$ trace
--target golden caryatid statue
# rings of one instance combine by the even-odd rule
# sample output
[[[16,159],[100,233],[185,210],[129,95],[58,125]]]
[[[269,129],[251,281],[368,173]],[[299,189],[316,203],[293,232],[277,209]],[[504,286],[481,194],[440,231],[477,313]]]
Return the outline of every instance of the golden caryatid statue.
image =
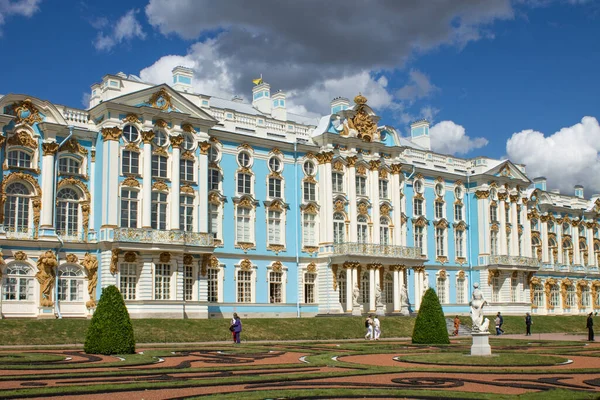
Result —
[[[55,304],[52,300],[51,292],[55,279],[55,269],[58,265],[56,257],[53,251],[48,250],[38,258],[37,265],[38,271],[35,276],[40,285],[40,305],[43,307],[51,307]]]
[[[379,134],[377,130],[377,123],[369,113],[366,104],[368,99],[360,94],[353,99],[356,104],[355,109],[356,111],[354,116],[347,119],[344,124],[343,136],[348,136],[353,131],[357,138],[361,139],[366,142],[379,141]]]
[[[97,281],[98,261],[96,256],[91,255],[89,252],[85,254],[82,264],[86,270],[87,275],[88,279],[88,291],[90,300],[86,302],[86,308],[94,308],[96,305],[96,291]]]

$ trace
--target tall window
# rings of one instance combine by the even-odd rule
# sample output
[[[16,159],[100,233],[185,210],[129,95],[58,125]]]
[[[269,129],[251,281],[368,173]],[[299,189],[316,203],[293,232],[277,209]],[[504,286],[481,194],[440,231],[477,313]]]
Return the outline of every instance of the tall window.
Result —
[[[59,191],[57,195],[56,224],[57,233],[61,235],[76,236],[78,232],[79,202],[80,198],[79,194],[74,190],[70,188],[64,188]]]
[[[550,305],[555,308],[560,306],[560,289],[558,284],[556,284],[551,287],[550,292]]]
[[[384,299],[384,303],[393,303],[393,291],[394,287],[392,275],[388,273],[385,275],[384,282],[383,295]]]
[[[122,174],[127,175],[131,174],[135,175],[139,175],[139,154],[140,153],[128,150],[124,150],[122,154]],[[166,172],[166,167],[165,170]]]
[[[388,245],[390,242],[390,236],[389,221],[387,217],[381,217],[380,220],[380,243],[384,245]]]
[[[154,300],[166,300],[170,299],[171,268],[170,264],[162,263],[155,264],[154,289]]]
[[[362,275],[361,280],[361,300],[364,304],[365,303],[369,302],[370,296],[370,294],[369,273],[366,272]]]
[[[501,292],[500,278],[498,277],[493,277],[492,280],[492,302],[499,302],[500,300],[500,290]]]
[[[438,276],[436,280],[436,291],[441,304],[443,304],[447,303],[446,278],[447,277],[444,277]]]
[[[237,302],[244,303],[250,303],[252,300],[252,271],[238,270],[237,277]]]
[[[567,265],[571,264],[570,256],[572,253],[572,245],[570,241],[569,240],[565,240],[564,242],[563,240],[563,261],[563,265]]]
[[[498,232],[494,230],[493,229],[490,233],[490,254],[493,255],[497,255],[498,253]]]
[[[518,253],[521,257],[523,254],[523,235],[522,233],[518,233]]]
[[[366,178],[365,176],[357,175],[355,181],[356,179],[356,194],[360,196],[366,196]]]
[[[194,280],[195,282],[193,271],[193,266],[189,265],[184,265],[184,297],[187,302],[193,300],[193,294]]]
[[[138,206],[139,202],[138,197],[138,191],[123,188],[121,191],[121,227],[134,228],[138,228]]]
[[[137,268],[135,263],[119,263],[120,287],[120,291],[123,296],[124,300],[136,300],[137,274]]]
[[[310,304],[311,303],[315,303],[315,290],[316,274],[308,272],[304,274],[304,303]]]
[[[251,230],[251,211],[249,208],[237,207],[237,223],[236,238],[237,242],[244,242],[248,243],[252,241]]]
[[[419,216],[423,215],[423,200],[419,199],[414,199],[413,202],[413,215],[415,216]]]
[[[32,156],[30,153],[23,150],[10,150],[7,155],[7,162],[9,167],[28,168],[32,168]]]
[[[518,289],[519,281],[518,277],[512,275],[511,280],[511,302],[518,302],[520,301],[519,297],[519,293]]]
[[[498,221],[498,216],[497,218],[498,211],[498,207],[494,205],[495,206],[490,206],[490,221],[493,222]]]
[[[272,198],[282,198],[282,183],[281,179],[275,178],[270,178],[268,179],[269,187],[269,197]]]
[[[269,244],[282,244],[281,225],[281,212],[269,210],[268,213],[268,232],[267,239]]]
[[[16,182],[9,185],[6,190],[6,201],[4,207],[5,227],[8,231],[17,232],[28,232],[29,224],[29,217],[30,213],[29,208],[31,191],[22,183]]]
[[[549,237],[548,242],[548,260],[549,258],[551,264],[554,264],[558,262],[558,261],[554,255],[554,250],[557,250],[557,244],[555,240]]]
[[[334,232],[333,230],[334,238],[334,243],[341,243],[345,242],[345,219],[343,213],[335,213],[333,217],[333,224]]]
[[[334,193],[343,193],[344,189],[342,188],[344,187],[343,182],[343,174],[339,172],[333,172],[332,175],[332,189]]]
[[[151,226],[153,229],[166,230],[167,212],[167,194],[160,192],[152,192],[151,219]]]
[[[436,219],[440,219],[444,217],[444,203],[440,201],[436,201],[435,204],[435,217]]]
[[[251,194],[251,181],[252,175],[245,173],[238,173],[237,178],[237,190],[239,194]]]
[[[338,297],[339,301],[345,311],[345,309],[347,301],[347,295],[346,291],[347,289],[347,285],[345,273],[343,270],[338,277]]]
[[[314,183],[310,182],[304,182],[303,185],[303,196],[304,202],[315,201],[316,201],[316,186]]]
[[[577,306],[575,285],[570,285],[567,287],[566,296],[566,304],[567,308],[574,308]]]
[[[590,307],[590,290],[589,286],[582,286],[581,289],[581,304],[582,308],[586,308]]]
[[[220,172],[219,170],[214,168],[210,168],[209,171],[208,184],[209,190],[219,190],[220,178]]]
[[[194,220],[193,216],[194,204],[194,197],[187,195],[181,195],[180,198],[180,229],[189,232],[193,231],[193,224]]]
[[[441,256],[445,256],[445,229],[440,228],[436,228],[435,232],[436,248],[436,256],[440,257]]]
[[[359,215],[357,219],[357,234],[358,242],[361,243],[367,243],[368,241],[368,221],[367,217],[363,215]]]
[[[304,213],[303,216],[303,240],[304,246],[316,246],[316,215]]]
[[[459,258],[463,258],[465,257],[464,244],[465,243],[464,238],[464,231],[462,230],[455,230],[455,243],[456,257]]]
[[[17,300],[34,300],[34,277],[32,273],[32,268],[26,264],[15,263],[7,267],[3,278],[2,287],[2,299],[6,301]]]
[[[64,266],[59,269],[59,274],[58,297],[60,301],[70,302],[81,301],[83,300],[83,273],[80,268],[73,266]]]
[[[456,302],[459,304],[466,303],[465,288],[465,278],[460,278],[460,276],[457,280],[456,287]]]
[[[181,160],[180,161],[180,178],[182,181],[186,181],[190,182],[194,181],[194,161],[192,160],[183,159]]]
[[[152,177],[157,178],[167,178],[167,157],[160,155],[153,155],[152,158],[151,169],[152,167]]]
[[[532,237],[531,244],[531,249],[533,257],[537,257],[541,262],[541,252],[542,251],[538,251],[539,248],[541,250],[541,246],[539,238],[535,237]]]
[[[454,217],[456,221],[460,221],[464,219],[463,216],[463,205],[461,204],[455,204],[454,207]]]
[[[209,268],[207,271],[207,302],[218,302],[218,275],[219,271],[215,268]]]
[[[269,274],[269,303],[282,303],[282,278],[283,274],[282,272],[270,271]]]
[[[209,206],[209,233],[214,237],[212,238],[216,238],[218,237],[219,227],[219,205],[210,203]]]
[[[423,254],[424,248],[424,243],[423,239],[424,235],[424,228],[421,226],[414,226],[414,246],[421,249],[421,250]]]
[[[544,305],[544,293],[543,286],[540,284],[537,284],[533,285],[533,295],[534,293],[533,300],[533,304],[537,307],[543,307]]]
[[[388,199],[389,197],[388,185],[388,181],[384,179],[380,179],[379,182],[379,197],[382,199]]]
[[[59,172],[65,174],[80,174],[81,170],[81,161],[75,158],[71,157],[66,157],[64,156],[59,158],[59,162],[58,167]]]

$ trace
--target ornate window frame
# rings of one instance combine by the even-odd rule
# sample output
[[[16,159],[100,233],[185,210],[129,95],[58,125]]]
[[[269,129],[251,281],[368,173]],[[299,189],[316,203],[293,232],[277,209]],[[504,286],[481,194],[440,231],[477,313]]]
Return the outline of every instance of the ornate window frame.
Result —
[[[244,304],[256,304],[256,289],[257,271],[258,267],[249,260],[247,259],[243,259],[238,262],[234,267],[235,294],[235,303]],[[250,302],[240,302],[239,298],[238,275],[240,271],[250,271]]]

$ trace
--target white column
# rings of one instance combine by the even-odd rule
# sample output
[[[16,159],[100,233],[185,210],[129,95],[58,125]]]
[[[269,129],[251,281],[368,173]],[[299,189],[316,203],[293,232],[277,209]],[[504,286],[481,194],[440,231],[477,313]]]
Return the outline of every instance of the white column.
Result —
[[[54,211],[53,198],[54,192],[53,190],[56,177],[54,169],[55,162],[54,158],[56,155],[58,148],[58,144],[54,142],[50,143],[43,143],[42,172],[42,206],[40,220],[40,225],[41,229],[53,229],[53,209]]]
[[[183,136],[171,137],[172,153],[171,183],[170,200],[171,201],[170,208],[171,213],[170,226],[170,230],[177,230],[181,229],[180,224],[180,151],[181,153],[180,147],[183,141]]]
[[[556,264],[560,265],[563,263],[562,244],[562,224],[558,223],[555,223],[556,228],[556,232],[557,252],[558,252],[557,257]],[[564,264],[568,264],[568,260],[564,260]]]
[[[415,268],[414,270],[413,268],[414,274],[414,290],[415,296],[414,301],[415,305],[415,309],[418,310],[420,306],[421,296],[422,291],[423,293],[423,279],[421,275],[424,273],[419,270],[420,269]]]
[[[368,178],[370,182],[370,196],[372,207],[372,243],[380,243],[380,225],[379,192],[378,188],[379,182],[379,161],[371,161],[371,167],[368,174]]]
[[[349,218],[350,222],[349,235],[349,242],[354,242],[355,244],[358,240],[357,235],[357,215],[358,215],[356,199],[357,199],[356,192],[356,172],[355,163],[357,158],[354,156],[347,158],[348,167],[346,180],[348,197],[349,203]]]
[[[573,253],[573,264],[576,265],[581,265],[580,255],[579,236],[579,227],[577,226],[571,226],[572,231]]]
[[[489,195],[489,192],[483,191],[477,191],[476,194],[477,210],[478,214],[477,221],[481,222],[480,229],[478,230],[479,238],[479,247],[478,251],[480,255],[483,254],[490,254],[490,243],[489,235],[490,237],[489,220],[489,203],[488,199]],[[469,210],[465,208],[465,212],[469,213]]]
[[[353,279],[353,268],[347,267],[345,267],[346,271],[346,283],[347,281],[346,288],[346,310],[347,312],[351,312],[353,308],[353,291],[355,283]]]
[[[88,232],[94,232],[94,207],[95,201],[94,203],[95,193],[95,160],[96,154],[95,147],[92,147],[91,154],[91,161],[89,175],[89,183],[90,181],[89,188],[90,194],[89,215]]]
[[[142,228],[151,228],[151,206],[152,184],[152,171],[151,167],[152,157],[152,147],[151,142],[154,136],[153,131],[149,131],[145,132],[142,132],[143,143],[143,160],[142,205]]]
[[[398,266],[393,266],[393,312],[399,312],[400,310],[400,288],[399,275],[400,275]]]
[[[198,220],[198,232],[208,232],[208,156],[207,156],[210,146],[209,142],[200,143],[199,167],[198,170],[199,175],[198,179],[199,183],[199,189],[198,193],[199,197],[198,202],[199,208],[197,220]]]
[[[390,178],[391,186],[391,194],[393,211],[392,214],[392,222],[394,226],[394,231],[393,236],[391,239],[391,243],[394,245],[404,245],[402,238],[402,214],[402,200],[400,190],[400,184],[399,179],[400,167],[396,165],[392,165],[391,180]]]
[[[506,216],[506,202],[500,198],[503,194],[499,194],[499,214],[498,218],[500,223],[499,236],[499,254],[504,255],[509,255],[509,249],[507,249],[507,236],[506,229],[507,225]],[[509,195],[504,194],[504,199]]]
[[[325,219],[320,221],[321,225],[325,223],[325,235],[320,237],[320,241],[329,244],[333,244],[333,194],[331,189],[332,187],[332,165],[333,153],[325,153],[325,160],[324,168],[325,174],[325,186],[321,188],[327,188],[319,191],[325,193],[324,202],[320,204],[320,207],[325,210]]]
[[[545,263],[550,263],[550,259],[548,256],[548,228],[547,221],[540,218],[541,232],[540,237],[542,249],[542,262]]]
[[[523,239],[524,251],[524,255],[527,257],[536,257],[536,255],[532,254],[532,249],[531,242],[532,244],[531,231],[531,221],[527,217],[527,204],[523,203],[521,210],[521,221],[523,221],[524,229]]]
[[[589,227],[586,231],[587,237],[588,259],[588,267],[594,266],[598,266],[597,259],[594,250],[594,245],[593,228]]]
[[[375,268],[371,267],[367,267],[369,268],[369,297],[368,301],[369,305],[369,311],[375,311]]]
[[[103,181],[105,185],[102,192],[102,225],[114,226],[118,226],[119,192],[119,186],[118,182],[119,174],[119,142],[122,132],[118,127],[106,128],[102,129],[103,141]]]
[[[514,256],[518,256],[518,245],[519,247],[518,238],[518,215],[516,199],[513,196],[510,203],[510,209],[512,225],[511,236],[511,249],[509,254]]]

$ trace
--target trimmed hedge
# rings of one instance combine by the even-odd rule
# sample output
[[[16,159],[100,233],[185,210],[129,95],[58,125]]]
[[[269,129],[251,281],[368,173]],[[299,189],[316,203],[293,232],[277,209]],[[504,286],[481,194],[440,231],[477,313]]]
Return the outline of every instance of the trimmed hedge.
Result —
[[[113,285],[103,289],[102,294],[94,314],[87,332],[84,348],[85,352],[91,354],[101,354],[105,355],[118,354],[135,354],[135,342],[132,324],[122,296],[117,287]]]
[[[425,293],[422,299],[417,318],[413,329],[412,340],[413,344],[450,344],[445,318],[443,311],[437,295],[433,288],[429,288]]]

